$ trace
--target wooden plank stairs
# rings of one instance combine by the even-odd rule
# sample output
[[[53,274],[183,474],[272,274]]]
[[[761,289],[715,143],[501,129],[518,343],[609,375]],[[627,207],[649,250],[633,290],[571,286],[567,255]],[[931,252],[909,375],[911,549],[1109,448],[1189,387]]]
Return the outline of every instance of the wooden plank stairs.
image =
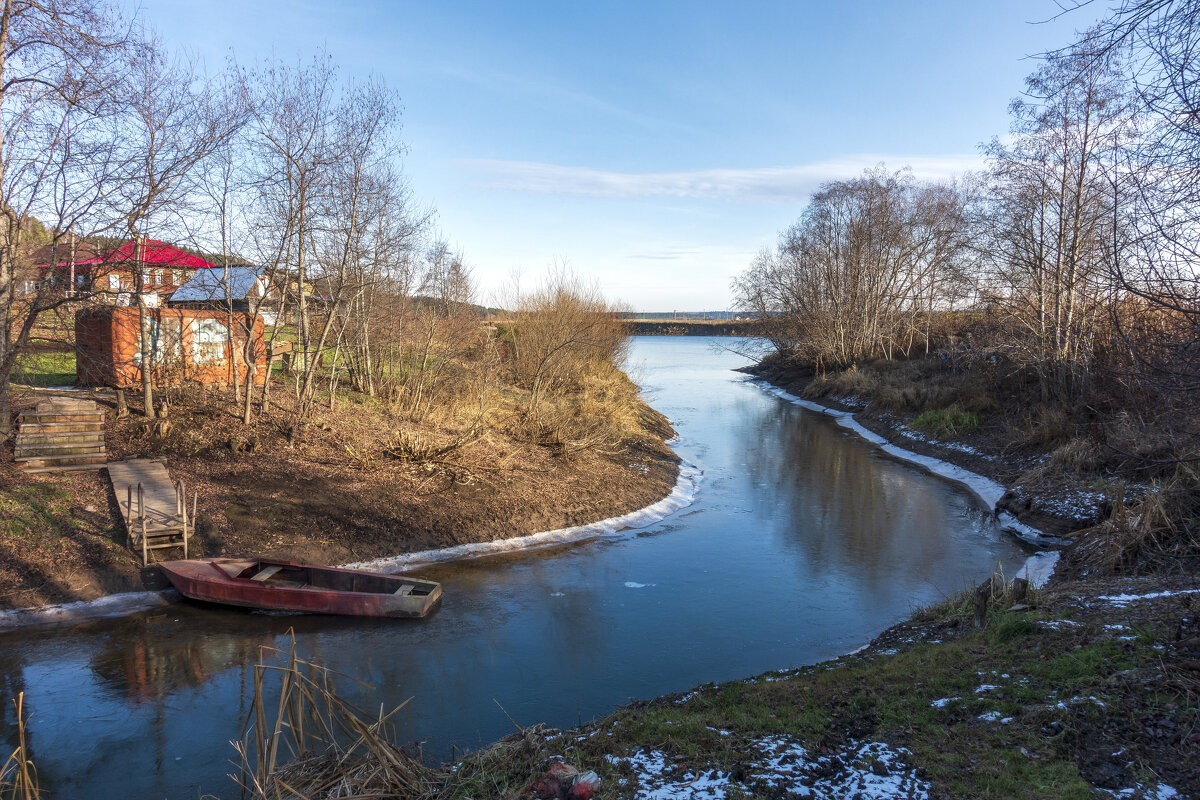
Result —
[[[148,564],[150,550],[182,546],[184,559],[188,558],[188,542],[194,532],[194,522],[198,495],[194,495],[190,516],[188,512],[183,481],[172,482],[164,462],[157,459],[132,459],[127,461],[108,463],[108,472],[127,532],[127,544],[134,549],[141,548],[144,566]]]
[[[104,411],[92,400],[55,397],[39,402],[34,410],[20,412],[14,457],[20,469],[27,473],[62,472],[103,468],[106,461],[104,438]]]

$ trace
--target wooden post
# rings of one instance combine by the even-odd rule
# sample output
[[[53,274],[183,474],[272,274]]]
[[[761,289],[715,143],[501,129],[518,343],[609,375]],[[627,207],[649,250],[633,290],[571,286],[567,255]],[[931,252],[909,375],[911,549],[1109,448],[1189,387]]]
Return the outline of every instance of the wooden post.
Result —
[[[992,583],[993,579],[989,578],[977,587],[974,593],[973,602],[974,620],[976,628],[981,628],[985,627],[987,619],[987,612],[992,590]]]
[[[1014,605],[1022,603],[1026,600],[1028,594],[1029,584],[1028,580],[1023,578],[1015,578],[1012,582],[1012,602]]]
[[[126,510],[127,546],[132,547],[132,527],[133,523],[132,502],[132,486],[130,483],[127,487],[127,508]]]
[[[146,516],[144,512],[144,495],[142,483],[139,481],[138,489],[139,510],[143,556],[143,566],[145,567],[148,563]]]

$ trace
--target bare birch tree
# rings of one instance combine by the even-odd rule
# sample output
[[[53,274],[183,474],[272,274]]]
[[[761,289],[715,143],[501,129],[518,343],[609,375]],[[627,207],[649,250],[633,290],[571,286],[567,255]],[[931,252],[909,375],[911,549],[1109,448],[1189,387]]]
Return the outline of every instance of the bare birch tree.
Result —
[[[128,170],[118,195],[127,235],[136,242],[144,241],[152,226],[165,227],[186,213],[200,166],[244,121],[243,109],[237,104],[222,103],[212,81],[200,72],[196,64],[182,57],[169,54],[158,40],[150,38],[133,52],[126,81],[117,89],[125,111],[119,143]],[[151,334],[148,323],[145,267],[140,254],[133,265],[134,293],[139,312],[139,336],[144,414],[151,417],[155,415],[153,361]]]
[[[992,185],[985,241],[994,257],[992,281],[998,299],[1022,334],[1017,340],[1019,358],[1036,370],[1044,399],[1078,392],[1090,368],[1096,322],[1103,312],[1104,250],[1123,222],[1128,195],[1123,153],[1135,134],[1133,107],[1122,76],[1111,59],[1095,59],[1085,50],[1053,54],[1027,81],[1026,97],[1012,103],[1014,141],[1010,145],[994,141],[987,150],[991,165]]]
[[[10,377],[18,358],[26,348],[39,315],[65,301],[44,284],[29,292],[24,284],[31,275],[22,242],[22,221],[35,211],[48,219],[53,242],[60,242],[84,232],[103,230],[109,223],[98,210],[105,196],[112,188],[112,163],[106,152],[105,137],[111,130],[106,93],[119,70],[119,58],[127,42],[127,32],[109,4],[95,0],[66,0],[49,4],[24,0],[3,0],[0,10],[0,288],[0,433],[10,431]]]

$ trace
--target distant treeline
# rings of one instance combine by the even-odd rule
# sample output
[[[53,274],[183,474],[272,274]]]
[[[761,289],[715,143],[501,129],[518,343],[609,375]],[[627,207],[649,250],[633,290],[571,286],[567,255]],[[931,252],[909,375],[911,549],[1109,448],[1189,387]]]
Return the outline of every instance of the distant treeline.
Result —
[[[753,312],[734,310],[723,310],[721,311],[700,311],[696,312],[690,311],[652,312],[626,312],[623,316],[628,319],[637,320],[664,320],[679,321],[702,320],[737,320],[750,318],[754,316]]]

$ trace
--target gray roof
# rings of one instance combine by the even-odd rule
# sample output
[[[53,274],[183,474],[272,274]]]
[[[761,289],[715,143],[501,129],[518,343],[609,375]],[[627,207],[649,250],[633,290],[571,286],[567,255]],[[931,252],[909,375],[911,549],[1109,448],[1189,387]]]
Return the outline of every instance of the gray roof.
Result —
[[[193,277],[174,291],[167,302],[190,302],[223,301],[226,297],[226,269],[222,267],[197,269]],[[246,298],[263,272],[262,268],[250,265],[228,267],[229,296],[238,300]]]

